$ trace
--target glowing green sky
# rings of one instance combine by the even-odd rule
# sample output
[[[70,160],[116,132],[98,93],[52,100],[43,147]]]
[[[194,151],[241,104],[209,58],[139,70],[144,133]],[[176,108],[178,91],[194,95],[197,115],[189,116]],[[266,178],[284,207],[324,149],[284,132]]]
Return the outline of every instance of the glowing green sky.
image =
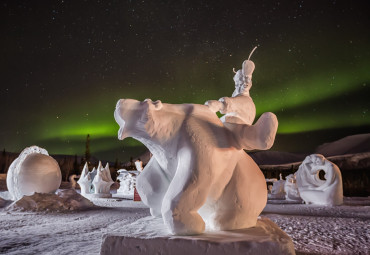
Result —
[[[90,133],[92,154],[107,159],[124,159],[143,150],[134,140],[117,141],[118,126],[113,119],[113,111],[117,100],[121,98],[156,99],[171,103],[203,103],[208,100],[231,95],[234,88],[232,68],[239,68],[254,46],[259,46],[252,58],[256,65],[251,93],[257,108],[258,115],[268,111],[275,112],[279,121],[278,134],[292,134],[342,128],[370,127],[369,105],[370,53],[369,17],[362,3],[322,1],[318,4],[298,1],[293,4],[266,1],[206,4],[195,1],[185,1],[178,4],[134,2],[90,3],[75,2],[71,3],[50,2],[40,5],[26,2],[15,4],[9,0],[1,6],[5,21],[1,25],[1,44],[3,79],[1,87],[0,101],[3,117],[0,127],[0,143],[7,151],[21,151],[24,147],[35,144],[45,147],[50,153],[67,154],[83,154],[86,135]]]

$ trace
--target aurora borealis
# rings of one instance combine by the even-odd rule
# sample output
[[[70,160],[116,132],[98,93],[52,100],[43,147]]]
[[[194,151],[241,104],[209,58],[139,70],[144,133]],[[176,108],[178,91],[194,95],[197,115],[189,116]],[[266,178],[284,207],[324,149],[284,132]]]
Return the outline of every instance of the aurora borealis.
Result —
[[[337,129],[345,129],[347,134],[354,134],[360,130],[370,130],[370,42],[368,4],[364,1],[143,1],[46,1],[42,2],[20,1],[1,1],[1,65],[2,75],[0,101],[2,115],[0,129],[0,145],[8,151],[20,152],[23,148],[35,144],[46,148],[50,153],[65,154],[83,154],[86,135],[90,133],[92,154],[105,159],[126,158],[141,150],[131,150],[139,144],[132,140],[119,141],[117,137],[118,125],[114,122],[113,111],[117,100],[121,98],[156,99],[171,103],[203,103],[208,100],[231,95],[234,88],[232,67],[239,68],[254,46],[259,46],[251,58],[256,65],[251,92],[258,114],[269,111],[276,113],[279,120],[279,135],[286,136],[319,131],[330,133]],[[284,147],[283,142],[277,145],[279,149],[293,150],[294,146]],[[316,141],[317,145],[325,141],[322,137]]]

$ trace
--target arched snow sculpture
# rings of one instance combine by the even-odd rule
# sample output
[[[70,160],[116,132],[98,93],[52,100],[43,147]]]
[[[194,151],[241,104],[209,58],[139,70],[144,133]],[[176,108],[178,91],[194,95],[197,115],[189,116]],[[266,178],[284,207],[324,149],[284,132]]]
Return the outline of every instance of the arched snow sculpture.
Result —
[[[107,198],[112,197],[111,193],[110,192],[110,187],[114,182],[111,177],[110,171],[108,162],[105,168],[103,168],[101,163],[100,161],[97,169],[97,173],[92,182],[94,189],[93,197],[103,198]]]
[[[301,202],[302,200],[299,193],[298,187],[296,182],[296,178],[295,174],[291,174],[287,176],[286,175],[286,179],[284,187],[285,193],[285,199],[287,200]]]
[[[308,204],[331,205],[339,205],[343,203],[343,197],[342,178],[341,173],[338,167],[333,163],[328,160],[323,156],[319,154],[312,154],[305,159],[300,166],[296,174],[297,183],[299,192],[302,199]],[[320,180],[319,173],[322,169],[325,173],[324,180]]]
[[[51,193],[56,191],[60,186],[62,178],[60,169],[57,161],[50,157],[46,150],[37,146],[32,146],[24,149],[20,154],[12,163],[9,168],[7,176],[7,186],[10,194],[13,200],[19,200],[25,195],[31,195],[36,192],[41,193]]]

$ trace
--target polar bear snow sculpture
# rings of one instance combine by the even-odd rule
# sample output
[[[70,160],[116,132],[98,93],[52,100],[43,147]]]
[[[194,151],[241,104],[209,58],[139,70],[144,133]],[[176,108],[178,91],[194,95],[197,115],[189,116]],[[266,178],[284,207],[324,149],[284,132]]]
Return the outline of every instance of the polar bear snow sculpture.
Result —
[[[328,160],[323,156],[319,154],[313,154],[306,157],[295,174],[298,187],[301,198],[305,201],[306,204],[333,205],[339,205],[343,203],[343,198],[342,177],[338,166]],[[324,180],[320,180],[319,173],[322,169],[325,173]]]
[[[162,216],[165,224],[173,234],[184,235],[198,234],[205,231],[205,220],[209,228],[216,230],[226,230],[246,228],[255,226],[258,216],[266,205],[267,197],[266,183],[263,175],[256,163],[240,147],[231,131],[225,127],[219,118],[206,105],[190,104],[174,105],[148,99],[142,102],[131,99],[120,99],[117,104],[114,115],[117,122],[120,126],[117,137],[122,140],[127,137],[132,137],[140,141],[154,154],[137,180],[137,189],[144,203],[150,207],[150,211],[153,216]]]

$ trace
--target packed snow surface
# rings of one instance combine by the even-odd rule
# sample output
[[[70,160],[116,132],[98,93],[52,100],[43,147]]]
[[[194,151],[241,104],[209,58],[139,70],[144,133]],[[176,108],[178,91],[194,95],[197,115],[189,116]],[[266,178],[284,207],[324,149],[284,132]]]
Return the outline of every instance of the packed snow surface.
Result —
[[[110,234],[138,220],[151,215],[149,209],[143,203],[125,199],[111,198],[109,199],[96,199],[92,200],[94,204],[99,206],[87,211],[74,211],[70,213],[53,213],[8,211],[0,208],[0,254],[100,254],[102,238],[103,234]],[[297,254],[369,254],[370,246],[370,198],[344,198],[344,205],[331,207],[316,205],[292,204],[282,204],[278,201],[273,201],[280,204],[267,204],[262,216],[270,219],[275,223],[292,238]],[[9,196],[8,192],[0,192],[0,197],[5,199]]]
[[[247,255],[261,254],[284,255],[295,254],[294,250],[294,246],[290,237],[285,234],[277,225],[267,218],[262,218],[258,220],[256,227],[245,229],[226,231],[214,231],[206,232],[202,235],[184,236],[173,236],[165,226],[161,218],[145,217],[128,225],[124,228],[120,227],[115,231],[103,237],[101,255],[120,254],[121,250],[131,255],[140,254],[170,254],[185,255],[192,254],[196,255],[201,254],[219,255],[230,254],[236,255],[240,254]]]
[[[24,196],[19,200],[10,205],[7,209],[9,211],[27,211],[50,212],[63,212],[68,211],[83,210],[88,209],[94,207],[93,203],[78,193],[73,189],[69,189],[65,190],[60,190],[55,193],[57,194],[43,193],[36,193],[30,196]]]

